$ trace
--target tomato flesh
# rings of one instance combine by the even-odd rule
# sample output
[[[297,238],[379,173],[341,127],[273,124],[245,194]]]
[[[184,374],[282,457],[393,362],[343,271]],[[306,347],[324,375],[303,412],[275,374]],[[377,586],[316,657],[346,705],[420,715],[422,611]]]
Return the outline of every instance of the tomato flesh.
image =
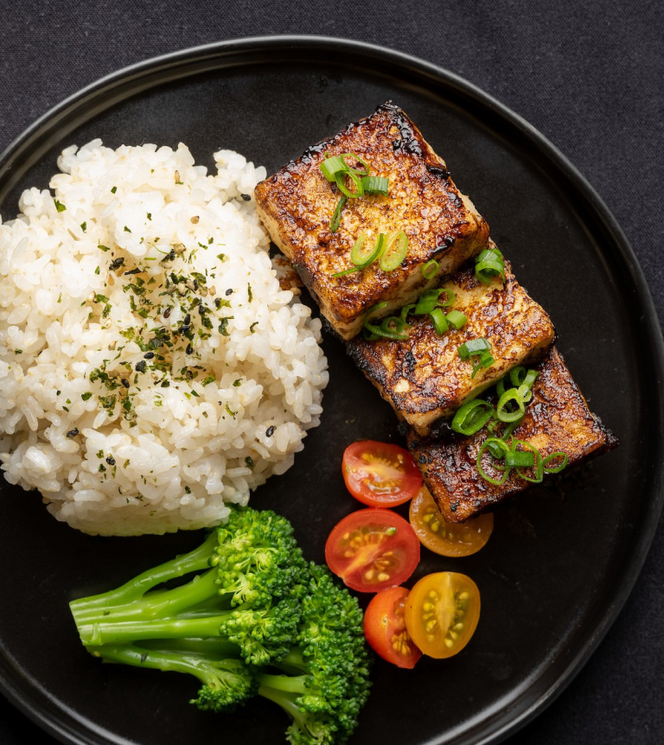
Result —
[[[410,524],[393,511],[380,509],[364,509],[352,513],[338,523],[328,537],[325,549],[326,560],[331,571],[341,578],[348,587],[361,592],[378,592],[382,589],[400,584],[409,578],[419,563],[420,553],[419,541]]]
[[[405,503],[417,493],[422,483],[422,477],[410,453],[406,450],[396,445],[369,440],[352,443],[344,452],[342,463],[342,471],[347,488],[354,497],[364,504],[379,507],[391,507]]]
[[[412,669],[420,658],[422,654],[413,642],[406,628],[405,619],[405,604],[410,591],[403,587],[393,587],[381,591],[372,598],[366,610],[364,620],[364,631],[367,641],[377,654],[387,661],[401,668]]]
[[[426,487],[422,487],[411,503],[409,513],[410,522],[422,544],[430,550],[438,554],[449,557],[459,557],[471,555],[480,550],[487,542],[493,530],[494,521],[491,513],[486,514],[471,518],[460,524],[446,522],[435,501]]]
[[[425,655],[439,659],[453,656],[462,650],[470,640],[476,629],[480,613],[480,595],[476,584],[467,575],[451,572],[442,572],[429,575],[418,581],[411,591],[406,602],[405,619],[408,632],[416,645]]]

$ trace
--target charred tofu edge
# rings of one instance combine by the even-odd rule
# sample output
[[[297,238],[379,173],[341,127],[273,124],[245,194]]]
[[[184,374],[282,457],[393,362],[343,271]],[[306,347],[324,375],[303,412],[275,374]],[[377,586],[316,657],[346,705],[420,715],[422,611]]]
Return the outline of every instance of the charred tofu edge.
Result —
[[[468,325],[457,331],[451,330],[443,337],[438,337],[426,318],[414,322],[420,325],[419,339],[432,347],[438,344],[447,348],[453,338],[454,350],[446,368],[427,371],[438,361],[434,355],[416,356],[417,340],[392,341],[388,340],[367,341],[359,336],[346,344],[346,351],[400,418],[415,428],[420,435],[426,435],[435,420],[452,416],[459,407],[493,385],[511,369],[518,365],[534,363],[541,359],[555,339],[555,329],[547,313],[517,281],[507,260],[505,285],[494,282],[486,286],[475,280],[472,262],[463,267],[439,286],[453,288],[458,293],[465,291],[466,297],[478,307],[477,317],[473,319],[468,303],[458,308],[470,316]],[[461,361],[454,353],[457,347],[472,338],[487,336],[490,340],[497,335],[485,334],[487,319],[493,324],[497,315],[491,310],[499,300],[503,312],[507,303],[523,303],[521,317],[525,313],[534,318],[523,334],[516,321],[512,322],[514,341],[505,351],[496,352],[496,364],[479,372],[473,380],[470,376],[470,363]],[[480,299],[489,301],[481,304]]]
[[[390,101],[379,106],[371,116],[348,125],[344,130],[308,148],[303,155],[257,185],[255,192],[257,213],[275,244],[288,257],[325,316],[341,339],[349,340],[361,330],[367,310],[381,301],[388,305],[375,314],[379,318],[412,301],[424,290],[436,285],[437,279],[424,279],[420,268],[433,258],[440,263],[442,274],[447,275],[488,245],[489,227],[468,197],[460,192],[450,177],[443,159],[437,155],[405,113]],[[342,225],[334,235],[322,227],[329,222],[333,208],[313,224],[310,217],[305,222],[296,210],[297,202],[305,201],[315,214],[320,208],[318,190],[309,191],[304,199],[304,184],[313,172],[326,192],[331,189],[317,168],[327,150],[334,153],[350,137],[362,138],[366,129],[367,152],[373,147],[376,154],[394,164],[392,174],[403,183],[409,181],[415,185],[411,191],[399,192],[405,196],[369,198],[383,200],[380,207],[359,206],[358,228],[352,230]],[[411,230],[411,241],[415,241],[414,250],[397,269],[385,274],[376,263],[358,274],[334,278],[333,273],[348,268],[350,249],[360,232],[381,231],[388,214],[397,214],[399,206],[407,210],[408,220],[399,224],[399,229]],[[416,223],[413,214],[421,189],[441,199],[428,204],[441,205],[440,214],[426,231],[414,230],[413,226],[428,223],[419,214]],[[398,147],[385,145],[386,134],[371,122],[381,117],[392,123],[399,134]],[[326,197],[336,203],[337,197],[331,193]],[[389,209],[389,199],[396,200],[393,209]],[[413,158],[418,166],[411,168]]]
[[[476,469],[476,455],[484,441],[490,436],[486,428],[468,438],[447,429],[438,436],[421,437],[411,428],[408,438],[408,446],[422,473],[425,484],[436,501],[447,522],[460,523],[494,506],[509,496],[524,491],[532,484],[512,474],[503,485],[494,485],[484,480]],[[516,438],[531,441],[541,434],[550,438],[554,448],[541,448],[543,457],[559,449],[567,453],[570,467],[593,455],[597,455],[617,447],[618,440],[589,409],[586,402],[557,349],[553,347],[548,355],[539,365],[541,373],[533,388],[534,397],[527,409],[524,419],[514,432]],[[571,439],[567,436],[576,422],[584,427],[587,435],[584,444],[571,451],[569,447],[559,446],[561,441],[569,443]],[[557,391],[550,387],[548,378],[560,377],[562,383]],[[566,398],[561,412],[560,398],[563,394]],[[450,485],[457,487],[450,491]]]

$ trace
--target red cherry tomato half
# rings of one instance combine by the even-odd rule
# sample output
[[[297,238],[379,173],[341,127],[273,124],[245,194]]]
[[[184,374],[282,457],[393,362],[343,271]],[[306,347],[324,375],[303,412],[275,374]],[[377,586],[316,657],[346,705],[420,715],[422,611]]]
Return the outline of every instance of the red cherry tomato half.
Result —
[[[410,453],[400,446],[369,440],[352,443],[344,452],[342,463],[342,471],[346,485],[351,494],[362,503],[377,507],[392,507],[405,503],[415,495],[422,485],[422,476]]]
[[[368,643],[380,657],[397,666],[403,668],[412,669],[420,658],[422,654],[410,637],[405,625],[405,607],[409,592],[405,587],[393,587],[381,591],[371,600],[366,610],[364,620],[364,632]]]
[[[419,563],[420,555],[420,543],[413,529],[408,522],[392,511],[380,509],[364,509],[352,513],[337,524],[328,538],[325,549],[326,561],[331,571],[342,579],[347,586],[357,591],[374,593],[386,588],[401,584],[409,578]]]

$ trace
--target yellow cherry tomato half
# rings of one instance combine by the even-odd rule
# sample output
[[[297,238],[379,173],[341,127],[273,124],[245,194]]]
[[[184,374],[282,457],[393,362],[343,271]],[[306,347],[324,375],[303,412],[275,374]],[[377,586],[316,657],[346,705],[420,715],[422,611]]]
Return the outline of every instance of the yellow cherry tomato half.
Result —
[[[487,542],[493,530],[494,521],[491,513],[468,519],[463,523],[447,523],[427,488],[423,486],[411,502],[409,514],[409,521],[420,541],[425,547],[437,554],[449,557],[461,557],[473,554],[480,550]]]
[[[443,572],[428,575],[418,581],[411,591],[406,601],[405,612],[406,629],[415,644],[425,655],[438,659],[451,657],[461,651],[470,640],[476,629],[480,613],[480,595],[476,584],[468,576],[453,572]]]

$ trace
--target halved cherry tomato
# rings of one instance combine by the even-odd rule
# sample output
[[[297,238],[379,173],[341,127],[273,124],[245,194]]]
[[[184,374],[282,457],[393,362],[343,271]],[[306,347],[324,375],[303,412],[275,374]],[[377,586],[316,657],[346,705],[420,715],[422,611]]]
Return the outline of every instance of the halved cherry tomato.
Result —
[[[458,557],[467,556],[477,552],[486,544],[493,530],[493,515],[490,513],[471,518],[462,523],[447,523],[427,488],[423,486],[411,502],[409,513],[410,522],[422,544],[435,553],[449,557]]]
[[[352,513],[338,523],[332,531],[326,543],[325,554],[327,563],[332,572],[341,578],[348,587],[361,592],[378,592],[385,588],[401,584],[411,576],[420,560],[420,545],[416,535],[409,523],[392,511],[380,509],[364,509]]]
[[[412,669],[420,658],[422,653],[415,645],[410,637],[406,628],[404,615],[405,603],[410,591],[403,587],[393,587],[381,591],[371,600],[365,612],[364,621],[364,631],[367,641],[377,654],[385,660],[402,668]]]
[[[405,503],[415,495],[422,484],[422,477],[410,453],[400,446],[369,440],[362,440],[354,443],[347,447],[343,455],[342,470],[346,485],[351,494],[362,503],[378,507],[392,507]]]
[[[411,591],[406,602],[405,619],[408,632],[417,646],[425,655],[439,659],[453,656],[463,649],[475,632],[480,615],[480,595],[476,585],[467,575],[451,572],[442,572],[429,575],[418,581]]]

